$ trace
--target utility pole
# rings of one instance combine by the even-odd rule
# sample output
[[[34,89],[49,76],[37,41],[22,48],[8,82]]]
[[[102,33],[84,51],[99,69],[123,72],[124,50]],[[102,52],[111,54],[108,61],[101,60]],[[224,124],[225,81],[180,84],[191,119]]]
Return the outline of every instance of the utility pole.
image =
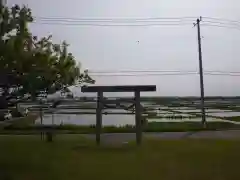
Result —
[[[3,3],[4,5],[3,0],[0,0],[0,13],[2,18],[2,11],[3,5]]]
[[[6,6],[7,4],[7,0],[0,0],[0,5],[2,6]]]
[[[194,23],[194,26],[197,26],[198,40],[198,44],[199,60],[199,66],[200,82],[201,98],[201,103],[202,119],[202,123],[204,127],[206,127],[206,123],[205,106],[204,89],[203,71],[202,59],[202,55],[201,40],[200,23],[202,19],[201,16],[199,20],[198,18],[195,25]]]
[[[3,7],[5,7],[7,4],[7,0],[0,0],[0,12],[1,16],[0,16],[2,19]],[[2,21],[1,18],[0,21]]]

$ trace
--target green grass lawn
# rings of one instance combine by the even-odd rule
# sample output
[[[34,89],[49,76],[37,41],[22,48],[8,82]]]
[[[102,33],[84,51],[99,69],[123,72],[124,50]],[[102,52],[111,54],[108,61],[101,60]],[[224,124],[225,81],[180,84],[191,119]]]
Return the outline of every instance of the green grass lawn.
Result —
[[[191,132],[211,130],[223,130],[236,129],[240,129],[240,125],[235,124],[227,122],[209,122],[207,123],[207,127],[203,128],[201,122],[150,122],[146,125],[143,125],[143,131],[146,132],[187,132],[191,131]],[[73,125],[69,125],[65,124],[67,125],[60,125],[51,127],[54,129],[55,133],[60,134],[90,134],[95,133],[95,126]],[[39,133],[42,128],[42,127],[38,125],[36,126],[31,125],[27,125],[19,123],[20,124],[13,124],[9,126],[5,126],[0,132],[0,134],[35,134]],[[110,126],[106,126],[102,128],[102,132],[105,133],[134,133],[135,131],[135,127],[131,125],[127,125],[122,127]],[[46,129],[50,127],[46,126],[45,127]]]
[[[239,164],[240,160],[240,141],[234,140],[167,140],[144,140],[142,147],[137,147],[133,144],[121,146],[113,146],[107,145],[100,147],[96,147],[94,143],[81,137],[80,135],[59,135],[53,143],[48,143],[41,141],[39,136],[0,136],[0,180],[74,180],[81,179],[86,180],[90,179],[117,180],[131,179],[150,180],[217,180],[240,180]]]
[[[232,117],[226,117],[226,119],[233,121],[235,121],[240,122],[240,116],[234,116]]]

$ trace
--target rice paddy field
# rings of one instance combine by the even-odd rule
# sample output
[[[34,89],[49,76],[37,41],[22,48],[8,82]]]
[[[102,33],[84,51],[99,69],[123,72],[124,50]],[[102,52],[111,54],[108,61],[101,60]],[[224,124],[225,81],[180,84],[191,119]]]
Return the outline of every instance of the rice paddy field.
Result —
[[[154,97],[152,98],[143,98],[142,100],[143,116],[147,122],[187,122],[201,122],[201,110],[200,101],[195,98],[162,98]],[[46,125],[56,124],[57,125],[64,124],[81,125],[86,126],[95,124],[96,120],[96,102],[90,101],[92,102],[75,100],[64,100],[55,108],[50,108],[51,103],[43,105],[43,115],[42,122],[40,117],[36,120],[36,124],[42,123]],[[235,97],[229,98],[206,98],[205,103],[206,118],[208,122],[226,122],[238,124],[240,121],[240,98]],[[123,99],[122,103],[114,103],[114,101],[107,105],[103,112],[103,126],[118,126],[135,125],[135,120],[134,109],[129,100]],[[39,105],[35,103],[23,103],[19,106],[23,108],[28,108],[35,113],[39,113],[40,109]]]

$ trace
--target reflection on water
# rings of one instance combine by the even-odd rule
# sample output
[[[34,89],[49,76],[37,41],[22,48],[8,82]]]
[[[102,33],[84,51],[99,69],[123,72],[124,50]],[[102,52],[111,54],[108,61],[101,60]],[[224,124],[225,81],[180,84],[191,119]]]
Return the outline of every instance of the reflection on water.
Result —
[[[148,122],[200,122],[203,120],[200,118],[193,118],[189,119],[191,118],[187,119],[189,118],[179,119],[166,119],[162,118],[164,119],[149,119]],[[219,122],[223,121],[223,120],[215,118],[206,118],[206,121],[209,122]]]
[[[56,124],[58,125],[63,124],[67,124],[86,125],[92,125],[96,124],[96,115],[76,115],[70,114],[72,115],[58,114],[49,115],[51,114],[47,115],[44,115],[43,120],[43,124]],[[135,116],[133,115],[104,115],[102,116],[103,122],[102,120],[103,126],[123,126],[128,124],[130,125],[134,125],[135,123]],[[36,123],[40,123],[40,118],[37,119]]]
[[[56,125],[65,124],[88,125],[92,125],[96,124],[96,115],[94,114],[62,114],[60,113],[72,112],[70,113],[85,112],[95,112],[95,110],[72,109],[61,109],[63,110],[59,110],[55,111],[55,114],[45,114],[43,117],[43,124],[58,124]],[[102,115],[103,121],[103,126],[118,126],[131,125],[135,125],[135,115],[133,114],[120,114],[122,115],[114,114],[103,115],[105,114]],[[161,111],[157,110],[159,114],[159,116],[166,117],[166,118],[163,118],[154,120],[152,119],[148,121],[152,121],[172,122],[176,121],[180,122],[183,120],[170,119],[166,116],[192,116],[188,114],[186,114],[174,113],[165,111]],[[128,112],[121,109],[114,109],[112,110],[103,110],[106,111],[115,113],[119,113]],[[36,122],[36,123],[40,123],[40,118],[38,118]],[[193,119],[189,119],[190,122]],[[196,120],[199,121],[201,120]]]
[[[70,113],[79,112],[95,112],[95,110],[80,110],[75,109],[71,110],[58,110],[54,112],[57,114],[45,114],[43,117],[43,124],[56,124],[58,125],[63,124],[67,124],[86,125],[92,125],[96,124],[96,115],[94,114],[59,114],[57,113],[72,112]],[[103,126],[123,126],[128,124],[130,125],[134,125],[135,123],[135,115],[133,114],[128,114],[114,115],[108,114],[110,115],[106,115],[102,114],[102,120]],[[115,109],[110,111],[112,112],[119,113],[124,112],[123,110]],[[36,122],[36,123],[40,123],[40,118],[38,118]]]
[[[43,119],[43,124],[66,124],[87,125],[96,125],[96,114],[76,114],[83,112],[91,112],[95,113],[97,111],[94,109],[69,109],[65,107],[60,107],[57,109],[48,109],[56,114],[44,114]],[[156,115],[163,117],[158,119],[152,118],[147,121],[152,122],[201,122],[201,118],[195,118],[193,114],[190,114],[190,112],[197,113],[195,114],[200,114],[200,110],[196,109],[183,107],[184,108],[170,108],[163,106],[155,105],[149,106],[150,108],[148,112],[152,113],[156,112]],[[103,114],[103,126],[118,126],[131,125],[135,125],[135,114],[109,114],[107,115]],[[225,110],[215,109],[206,109],[207,114],[220,117],[240,116],[240,112],[230,112]],[[126,111],[122,109],[107,109],[102,112],[125,113],[129,112],[131,111]],[[207,121],[211,122],[224,121],[220,119],[207,117]],[[169,118],[169,116],[180,116],[185,117],[179,119],[173,118]],[[40,119],[39,117],[35,123],[40,123]],[[172,112],[175,110],[181,112]],[[73,113],[71,114],[65,114],[67,113]],[[193,118],[187,118],[191,116]]]
[[[201,109],[189,109],[191,108],[187,109],[186,108],[184,109],[170,109],[173,111],[187,113],[200,113],[201,111]],[[214,113],[217,112],[224,112],[222,113],[227,112],[227,113],[230,112],[234,112],[232,110],[228,110],[214,109],[207,109],[206,107],[205,111],[208,112]]]
[[[225,117],[240,116],[240,112],[218,112],[214,113],[206,113],[213,116],[224,117]]]
[[[43,120],[43,124],[49,125],[50,124],[58,124],[56,125],[65,124],[88,125],[95,125],[96,121],[96,115],[78,115],[70,114],[72,115],[58,114],[47,114],[49,115],[44,115]],[[102,116],[103,120],[103,126],[120,126],[131,125],[135,125],[135,115],[104,115]],[[177,119],[161,118],[159,119],[148,119],[148,122],[201,122],[202,118],[191,118]],[[209,122],[221,122],[225,121],[220,119],[214,118],[207,118],[208,123]],[[40,118],[37,119],[36,123],[40,124]],[[228,121],[226,121],[226,122],[230,122]]]

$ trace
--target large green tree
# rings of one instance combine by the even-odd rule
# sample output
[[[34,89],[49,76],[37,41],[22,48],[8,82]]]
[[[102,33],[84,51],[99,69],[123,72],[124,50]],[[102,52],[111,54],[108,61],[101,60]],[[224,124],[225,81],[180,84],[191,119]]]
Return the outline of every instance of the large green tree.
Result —
[[[87,74],[87,70],[82,73],[81,74],[79,65],[77,65],[74,56],[68,50],[68,45],[64,40],[62,44],[54,44],[51,39],[52,36],[40,38],[32,35],[28,28],[28,24],[32,22],[33,20],[32,14],[30,9],[26,7],[19,7],[17,4],[10,9],[0,4],[0,86],[3,92],[3,96],[11,95],[15,93],[22,95],[27,93],[31,94],[33,98],[41,91],[44,91],[48,93],[52,93],[78,83],[86,82],[91,83],[96,82]]]

